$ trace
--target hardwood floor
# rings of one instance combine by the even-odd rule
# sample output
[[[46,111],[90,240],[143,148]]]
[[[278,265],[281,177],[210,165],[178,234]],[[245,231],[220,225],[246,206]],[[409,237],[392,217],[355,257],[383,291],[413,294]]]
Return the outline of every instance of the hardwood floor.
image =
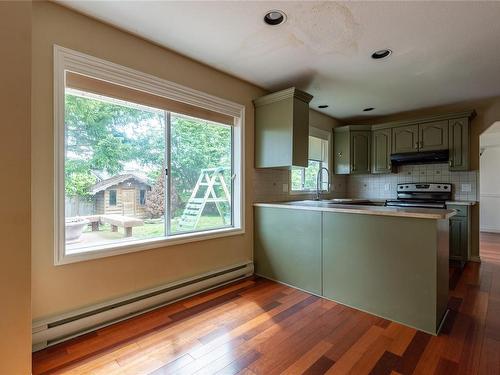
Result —
[[[142,315],[33,354],[33,374],[243,374],[247,375],[272,374],[465,374],[500,374],[500,235],[481,234],[482,263],[468,263],[464,269],[450,267],[450,283],[449,316],[440,335],[436,337],[415,330],[308,294],[264,279],[249,279]]]

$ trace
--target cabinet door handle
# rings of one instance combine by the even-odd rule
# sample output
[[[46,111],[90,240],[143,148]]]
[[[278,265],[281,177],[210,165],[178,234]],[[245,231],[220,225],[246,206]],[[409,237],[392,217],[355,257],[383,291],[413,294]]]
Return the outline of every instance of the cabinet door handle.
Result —
[[[449,160],[449,167],[453,167],[453,161],[451,160]]]

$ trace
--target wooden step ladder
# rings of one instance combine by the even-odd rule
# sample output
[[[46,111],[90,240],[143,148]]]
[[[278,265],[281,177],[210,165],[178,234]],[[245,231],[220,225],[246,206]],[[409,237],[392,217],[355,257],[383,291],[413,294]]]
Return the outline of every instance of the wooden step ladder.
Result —
[[[196,229],[207,203],[214,203],[222,219],[224,224],[228,223],[231,214],[229,209],[226,215],[222,210],[222,204],[231,204],[231,198],[223,173],[227,168],[218,167],[220,168],[214,168],[202,169],[196,184],[190,197],[188,200],[182,215],[178,222],[177,231],[192,231]],[[223,194],[222,197],[217,196],[217,190],[213,188],[216,186],[221,186]],[[200,188],[206,186],[205,192],[200,197]]]

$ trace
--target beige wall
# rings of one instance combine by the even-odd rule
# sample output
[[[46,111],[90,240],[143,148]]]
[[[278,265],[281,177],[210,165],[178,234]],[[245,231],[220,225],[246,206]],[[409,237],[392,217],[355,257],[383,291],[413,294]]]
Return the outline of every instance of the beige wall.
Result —
[[[482,133],[495,122],[500,120],[500,97],[486,99],[462,102],[437,107],[411,111],[388,116],[384,116],[362,121],[345,121],[348,123],[375,123],[420,117],[428,115],[450,113],[474,109],[478,114],[473,120],[471,126],[471,170],[479,170],[479,138]],[[479,253],[479,205],[475,205],[472,209],[472,254],[475,258]]]
[[[0,320],[0,374],[29,374],[31,370],[30,262],[30,153],[29,146],[30,124],[30,86],[31,64],[31,3],[12,3],[0,2],[0,41],[2,58],[0,64],[0,110],[2,115],[1,126],[2,132],[0,150],[1,168],[3,181],[0,193],[0,288],[2,316]]]
[[[264,94],[263,90],[126,33],[52,3],[37,3],[33,4],[33,72],[32,173],[33,256],[32,261],[32,317],[36,319],[64,312],[189,276],[252,259],[252,206],[253,197],[252,184],[253,162],[253,110],[252,99]],[[53,141],[53,66],[52,62],[53,44],[57,44],[148,73],[205,92],[246,105],[246,234],[242,235],[163,248],[55,267],[53,263]]]

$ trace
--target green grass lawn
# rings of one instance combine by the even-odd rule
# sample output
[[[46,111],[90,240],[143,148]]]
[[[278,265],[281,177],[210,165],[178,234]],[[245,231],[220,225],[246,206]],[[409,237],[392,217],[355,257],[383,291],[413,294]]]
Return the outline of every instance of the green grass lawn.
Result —
[[[145,239],[149,238],[160,237],[164,235],[164,222],[156,223],[151,223],[145,222],[143,226],[134,227],[132,233],[133,237],[139,239]],[[90,227],[85,230],[86,233],[91,233],[98,236],[101,240],[124,239],[124,229],[119,227],[118,232],[112,232],[109,224],[100,225],[99,232],[90,232]],[[202,216],[196,229],[198,230],[221,227],[225,224],[220,216]],[[176,233],[178,217],[171,220],[172,232]]]

